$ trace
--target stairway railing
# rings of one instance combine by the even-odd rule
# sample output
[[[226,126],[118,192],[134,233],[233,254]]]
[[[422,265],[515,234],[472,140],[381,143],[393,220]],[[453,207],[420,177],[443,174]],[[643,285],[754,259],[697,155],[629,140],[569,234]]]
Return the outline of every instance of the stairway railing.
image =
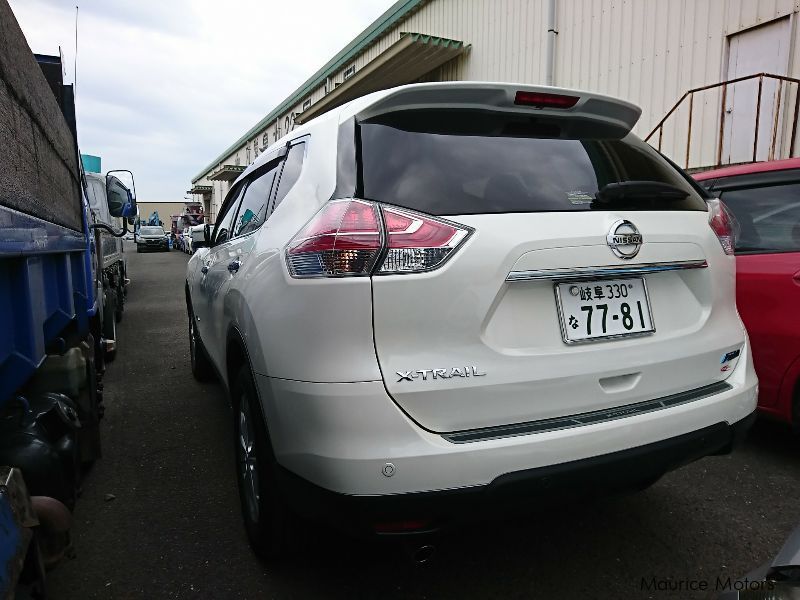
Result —
[[[795,140],[797,132],[798,113],[800,112],[800,79],[767,73],[760,73],[687,90],[645,138],[648,142],[658,132],[657,149],[661,151],[664,130],[664,126],[670,118],[688,98],[688,122],[685,151],[685,167],[689,168],[690,155],[692,139],[692,127],[694,100],[696,94],[721,87],[721,97],[719,113],[719,134],[716,155],[716,164],[707,166],[721,166],[725,133],[725,124],[727,93],[730,85],[758,78],[758,88],[754,124],[752,161],[756,161],[758,153],[759,123],[761,112],[764,79],[776,80],[778,84],[773,117],[773,123],[770,137],[769,154],[770,159],[775,157],[775,148],[779,135],[781,108],[784,84],[786,85],[788,96],[789,86],[795,85],[793,116],[788,157],[794,156]]]

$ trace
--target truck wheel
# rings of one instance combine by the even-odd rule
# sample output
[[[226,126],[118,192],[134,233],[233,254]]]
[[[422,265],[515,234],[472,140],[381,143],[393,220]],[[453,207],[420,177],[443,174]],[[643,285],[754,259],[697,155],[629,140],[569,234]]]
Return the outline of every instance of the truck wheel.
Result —
[[[276,462],[258,397],[249,368],[245,366],[240,370],[232,387],[236,451],[236,468],[243,519],[250,544],[258,556],[266,560],[275,560],[297,548],[302,523],[289,507],[278,488],[278,466]]]
[[[213,380],[213,371],[212,366],[196,327],[193,311],[189,307],[189,337],[191,370],[193,377],[198,381],[205,382]]]
[[[104,301],[102,337],[106,340],[115,342],[105,347],[105,361],[110,362],[114,360],[116,353],[116,320],[115,316],[117,308],[116,292],[112,290],[107,290],[104,295]]]

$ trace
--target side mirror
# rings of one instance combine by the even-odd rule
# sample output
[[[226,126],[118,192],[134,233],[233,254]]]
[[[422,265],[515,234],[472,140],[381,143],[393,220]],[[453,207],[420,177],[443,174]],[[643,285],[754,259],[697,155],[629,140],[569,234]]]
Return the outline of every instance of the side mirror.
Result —
[[[109,211],[113,217],[135,217],[137,213],[135,186],[133,175],[129,170],[117,170],[115,171],[109,171],[106,175],[106,188]]]

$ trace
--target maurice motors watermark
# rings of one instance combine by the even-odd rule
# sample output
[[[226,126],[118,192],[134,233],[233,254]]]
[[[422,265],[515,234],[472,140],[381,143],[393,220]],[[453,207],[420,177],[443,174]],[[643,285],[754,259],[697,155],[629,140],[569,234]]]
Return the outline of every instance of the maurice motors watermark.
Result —
[[[774,581],[754,580],[742,579],[738,580],[731,577],[723,577],[719,576],[713,579],[684,579],[662,578],[653,576],[649,578],[642,577],[640,583],[640,590],[644,591],[659,592],[727,592],[736,591],[740,592],[747,591],[759,592],[775,590],[777,585]]]

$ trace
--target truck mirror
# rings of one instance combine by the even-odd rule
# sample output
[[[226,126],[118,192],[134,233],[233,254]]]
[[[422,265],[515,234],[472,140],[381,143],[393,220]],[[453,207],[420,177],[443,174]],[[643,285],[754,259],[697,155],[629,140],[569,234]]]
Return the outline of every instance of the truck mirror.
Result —
[[[135,186],[132,172],[125,170],[116,170],[110,171],[106,174],[106,188],[109,210],[110,214],[114,217],[135,217],[137,213]]]

